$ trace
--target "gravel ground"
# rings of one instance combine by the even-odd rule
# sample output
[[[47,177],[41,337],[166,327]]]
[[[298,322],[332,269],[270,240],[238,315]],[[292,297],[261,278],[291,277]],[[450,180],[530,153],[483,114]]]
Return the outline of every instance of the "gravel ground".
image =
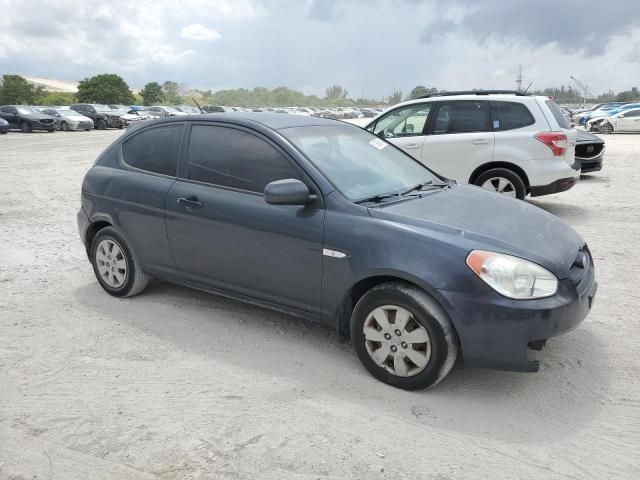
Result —
[[[600,286],[593,310],[581,328],[550,341],[539,355],[542,371],[533,375],[464,368],[460,363],[439,386],[426,392],[404,392],[374,381],[360,365],[348,344],[339,344],[334,333],[297,319],[158,281],[137,298],[115,300],[98,286],[79,240],[75,220],[82,177],[100,151],[122,132],[12,133],[0,138],[0,479],[210,479],[214,478],[267,479],[480,479],[547,478],[640,479],[640,339],[639,331],[640,171],[640,136],[609,135],[605,171],[585,177],[570,192],[531,201],[572,224],[588,241],[595,258]]]

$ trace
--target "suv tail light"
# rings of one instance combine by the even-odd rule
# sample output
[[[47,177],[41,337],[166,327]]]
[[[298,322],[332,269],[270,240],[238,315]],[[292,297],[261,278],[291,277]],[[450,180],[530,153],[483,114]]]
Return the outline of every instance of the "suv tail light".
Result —
[[[568,143],[567,139],[567,135],[561,132],[555,132],[541,132],[536,134],[535,138],[543,143],[549,147],[553,152],[554,156],[564,156]]]

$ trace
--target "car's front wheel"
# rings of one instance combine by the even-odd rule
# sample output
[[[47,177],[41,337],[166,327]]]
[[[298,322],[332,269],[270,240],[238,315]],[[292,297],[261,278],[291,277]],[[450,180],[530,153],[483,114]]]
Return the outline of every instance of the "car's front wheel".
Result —
[[[20,129],[22,133],[31,133],[32,131],[32,126],[27,122],[22,122],[20,125]]]
[[[69,127],[68,123],[63,121],[61,124],[60,129],[63,131],[69,131]]]
[[[96,129],[100,130],[104,130],[107,128],[107,124],[105,120],[101,119],[98,119],[96,123]]]
[[[143,270],[124,239],[111,227],[105,227],[96,234],[92,242],[91,259],[95,275],[103,289],[113,296],[122,297],[129,297],[139,293],[148,285],[149,277]]]
[[[603,123],[599,128],[599,133],[604,134],[609,134],[613,133],[614,129],[612,125],[609,123]]]
[[[425,292],[418,288],[400,283],[386,283],[375,287],[365,294],[358,302],[353,312],[351,322],[351,337],[357,356],[370,373],[379,380],[396,387],[408,390],[415,390],[430,387],[440,382],[448,373],[455,362],[458,350],[458,341],[453,325],[441,307]]]
[[[473,183],[487,190],[502,194],[508,196],[520,199],[524,199],[526,195],[526,186],[523,179],[518,174],[511,170],[504,168],[494,168],[483,173],[478,176]]]

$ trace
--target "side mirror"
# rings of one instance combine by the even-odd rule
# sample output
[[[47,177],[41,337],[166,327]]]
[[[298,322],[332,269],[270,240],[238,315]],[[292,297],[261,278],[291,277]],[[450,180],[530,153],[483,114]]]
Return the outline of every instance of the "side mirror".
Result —
[[[623,118],[626,116],[623,114],[618,117],[619,118]]]
[[[285,179],[283,180],[273,181],[265,186],[264,193],[265,202],[274,205],[307,205],[313,198],[307,186],[301,181],[294,179]]]

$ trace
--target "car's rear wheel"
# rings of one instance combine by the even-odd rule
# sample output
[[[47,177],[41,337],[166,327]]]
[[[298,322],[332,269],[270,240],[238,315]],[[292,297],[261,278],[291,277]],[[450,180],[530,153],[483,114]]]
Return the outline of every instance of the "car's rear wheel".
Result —
[[[393,386],[408,390],[415,390],[430,387],[440,382],[448,373],[455,362],[458,350],[458,342],[454,328],[444,311],[427,293],[415,287],[399,283],[386,283],[375,287],[365,294],[358,302],[352,315],[351,324],[351,337],[357,356],[370,373],[379,380]]]
[[[98,119],[96,123],[96,129],[101,130],[103,130],[107,128],[107,124],[105,120],[103,119]]]
[[[61,127],[60,127],[62,131],[67,131],[69,130],[69,126],[68,123],[63,121],[61,124]]]
[[[32,131],[32,126],[27,122],[22,122],[20,125],[20,129],[22,133],[31,133]]]
[[[526,195],[526,186],[523,179],[518,174],[511,170],[504,168],[496,168],[486,171],[478,176],[473,183],[487,190],[511,197],[520,199],[524,199]]]
[[[598,129],[599,133],[604,134],[609,134],[613,133],[614,129],[612,125],[609,123],[605,123],[601,125],[600,125]]]
[[[91,259],[95,275],[103,289],[113,296],[120,297],[129,297],[139,293],[148,285],[149,277],[143,270],[124,239],[111,227],[105,227],[96,234],[92,242]]]

